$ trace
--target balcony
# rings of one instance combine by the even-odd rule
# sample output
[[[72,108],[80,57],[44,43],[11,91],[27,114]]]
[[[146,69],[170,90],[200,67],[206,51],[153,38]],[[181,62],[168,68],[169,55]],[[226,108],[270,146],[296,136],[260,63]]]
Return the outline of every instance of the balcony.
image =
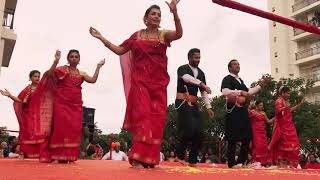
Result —
[[[296,61],[306,58],[311,57],[315,55],[320,54],[320,47],[313,47],[315,48],[311,48],[295,53],[296,59]]]
[[[305,31],[297,28],[293,28],[294,34],[294,36],[297,36],[305,32],[307,31]]]
[[[4,12],[3,25],[3,27],[10,28],[8,29],[13,29],[14,21],[14,10],[8,9],[7,8]]]
[[[292,6],[292,12],[295,12],[314,3],[320,1],[320,0],[302,0],[296,3]]]
[[[292,40],[294,41],[298,41],[308,39],[313,38],[317,36],[318,36],[318,35],[311,33],[305,31],[297,28],[293,28],[293,32],[294,36]],[[314,18],[308,21],[302,22],[304,23],[318,27],[320,27],[320,18],[318,17],[312,17]]]
[[[15,45],[17,37],[17,36],[14,31],[14,25],[15,11],[17,3],[17,0],[6,0],[4,9],[2,13],[3,17],[1,32],[1,47],[2,51],[0,51],[4,54],[0,55],[2,59],[2,63],[0,63],[0,67],[8,67],[10,63],[10,61]]]
[[[316,82],[320,82],[320,66],[314,66],[316,67],[312,67],[301,70],[301,77],[306,80],[313,80],[317,85],[318,83]]]

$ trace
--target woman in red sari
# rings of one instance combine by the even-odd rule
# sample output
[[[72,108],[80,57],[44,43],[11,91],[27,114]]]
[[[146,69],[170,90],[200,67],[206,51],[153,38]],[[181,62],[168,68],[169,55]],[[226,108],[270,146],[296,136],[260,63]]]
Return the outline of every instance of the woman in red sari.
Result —
[[[48,72],[48,77],[54,81],[54,89],[53,124],[52,135],[50,141],[50,146],[51,157],[53,160],[57,160],[61,163],[71,162],[76,161],[79,155],[79,148],[81,139],[82,127],[82,99],[81,84],[85,81],[89,83],[96,83],[100,69],[104,63],[103,59],[97,66],[94,75],[91,77],[84,72],[77,69],[80,59],[80,55],[78,50],[70,50],[67,56],[67,58],[69,65],[56,67],[59,62],[61,54],[58,50],[55,55],[55,59],[53,64]]]
[[[8,90],[0,90],[1,94],[10,98],[14,101],[14,108],[19,124],[19,138],[20,150],[25,158],[36,158],[40,157],[40,162],[50,162],[50,158],[49,153],[47,146],[50,132],[51,124],[51,118],[50,113],[52,102],[46,98],[48,95],[47,93],[43,93],[48,84],[44,81],[40,81],[40,73],[37,69],[30,72],[29,76],[31,84],[26,87],[17,97],[13,96]]]
[[[171,42],[182,37],[182,27],[177,12],[177,4],[180,0],[172,0],[171,3],[167,3],[173,15],[175,24],[175,31],[169,30],[159,30],[161,18],[160,6],[153,5],[146,10],[144,17],[144,22],[147,28],[136,32],[119,46],[114,45],[105,38],[95,28],[90,28],[90,32],[92,36],[101,40],[108,49],[121,56],[120,57],[124,87],[127,102],[126,113],[123,125],[123,129],[132,132],[133,136],[133,144],[129,153],[129,162],[134,167],[139,167],[152,168],[159,163],[159,159],[160,147],[162,140],[163,131],[165,124],[167,105],[167,86],[169,82],[169,76],[167,72],[167,60],[166,51]]]
[[[272,137],[271,141],[269,145],[269,149],[271,150],[272,158],[273,163],[280,166],[288,165],[295,168],[298,166],[300,146],[295,126],[292,119],[291,112],[295,110],[301,106],[305,102],[302,100],[298,105],[291,107],[290,106],[289,98],[290,94],[290,87],[281,87],[280,90],[280,97],[276,100],[275,105],[275,119]]]
[[[268,145],[266,127],[265,123],[269,123],[269,124],[273,123],[273,119],[269,119],[266,115],[264,111],[264,105],[263,101],[257,101],[255,102],[256,108],[255,110],[250,110],[253,104],[254,103],[250,103],[249,110],[249,115],[251,122],[252,130],[253,134],[252,147],[252,156],[253,162],[259,162],[263,165],[265,166],[270,165],[271,161],[271,159],[268,150]]]

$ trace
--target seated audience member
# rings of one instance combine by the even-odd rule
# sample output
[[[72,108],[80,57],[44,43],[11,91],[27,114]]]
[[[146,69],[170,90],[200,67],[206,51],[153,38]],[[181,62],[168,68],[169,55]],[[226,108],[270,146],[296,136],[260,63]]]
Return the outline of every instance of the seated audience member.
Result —
[[[112,143],[111,148],[111,154],[110,151],[103,156],[101,160],[113,160],[124,161],[128,161],[128,156],[122,151],[120,151],[120,143],[118,142],[114,142],[116,143]]]

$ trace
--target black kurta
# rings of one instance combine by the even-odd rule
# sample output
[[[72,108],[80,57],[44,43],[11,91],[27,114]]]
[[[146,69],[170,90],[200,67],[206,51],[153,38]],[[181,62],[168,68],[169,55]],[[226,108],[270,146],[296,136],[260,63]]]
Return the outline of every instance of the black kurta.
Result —
[[[199,109],[196,105],[191,106],[186,102],[181,105],[184,100],[176,99],[175,104],[177,109],[178,115],[177,122],[178,136],[179,142],[176,149],[177,151],[177,155],[179,159],[184,159],[185,151],[188,144],[191,144],[191,150],[189,156],[189,163],[193,163],[193,164],[197,163],[198,149],[199,149],[202,136],[202,130],[203,125],[202,120]],[[186,89],[184,86],[186,85],[190,95],[197,96],[198,90],[201,90],[197,85],[186,83],[182,78],[183,75],[188,74],[194,77],[192,70],[187,63],[186,65],[179,66],[178,71],[177,93],[186,93]],[[205,76],[203,72],[200,68],[196,68],[198,69],[198,76],[195,78],[198,79],[204,83],[206,83]]]
[[[187,136],[192,136],[192,135],[201,131],[201,125],[202,125],[199,111],[199,107],[195,106],[190,106],[185,102],[178,110],[178,133],[179,137],[189,135]],[[178,68],[178,72],[177,92],[180,93],[185,93],[186,91],[185,84],[187,87],[188,91],[190,95],[197,96],[198,90],[200,90],[199,86],[192,84],[186,83],[182,78],[183,75],[188,74],[194,77],[193,71],[191,69],[188,64],[184,65],[183,65]],[[206,84],[205,76],[203,72],[200,68],[196,68],[198,69],[198,75],[196,78]],[[184,100],[176,99],[175,103],[176,107],[179,107],[183,101]]]
[[[234,108],[231,112],[227,112],[225,116],[225,139],[228,140],[238,141],[241,140],[251,140],[252,138],[252,132],[251,125],[247,108],[246,106],[240,107],[234,106],[234,103],[227,103],[227,108],[230,110],[233,106]],[[249,92],[248,91],[248,89],[244,83],[240,78],[241,82],[241,83],[231,75],[228,75],[223,79],[221,87],[221,92],[223,88],[227,88],[231,90],[241,90]]]

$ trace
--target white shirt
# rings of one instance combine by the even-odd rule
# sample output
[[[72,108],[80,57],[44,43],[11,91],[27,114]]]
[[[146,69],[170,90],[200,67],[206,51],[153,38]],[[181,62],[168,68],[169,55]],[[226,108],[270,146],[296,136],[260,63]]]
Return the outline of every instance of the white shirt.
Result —
[[[193,84],[199,86],[201,82],[198,78],[197,80],[198,72],[198,68],[193,67],[189,64],[188,64],[191,69],[193,72],[194,77],[192,77],[192,76],[188,74],[184,74],[181,78],[187,83]],[[210,102],[208,95],[206,91],[201,91],[201,95],[203,100],[205,104],[207,109],[212,108]]]
[[[160,153],[160,162],[163,162],[165,158],[164,154],[161,152]]]
[[[117,153],[117,152],[113,150],[112,153],[112,160],[127,161],[128,161],[128,157],[127,156],[124,152],[120,151]],[[101,159],[101,160],[105,160],[110,159],[110,152],[106,153]]]
[[[230,95],[235,96],[239,96],[241,91],[242,90],[231,90],[228,88],[224,88],[222,89],[222,93],[224,96],[228,96]],[[259,85],[256,86],[252,88],[249,88],[248,94],[249,93],[251,95],[258,93],[261,89],[261,86]],[[241,81],[239,76],[232,73],[229,74],[232,76],[241,84]]]

